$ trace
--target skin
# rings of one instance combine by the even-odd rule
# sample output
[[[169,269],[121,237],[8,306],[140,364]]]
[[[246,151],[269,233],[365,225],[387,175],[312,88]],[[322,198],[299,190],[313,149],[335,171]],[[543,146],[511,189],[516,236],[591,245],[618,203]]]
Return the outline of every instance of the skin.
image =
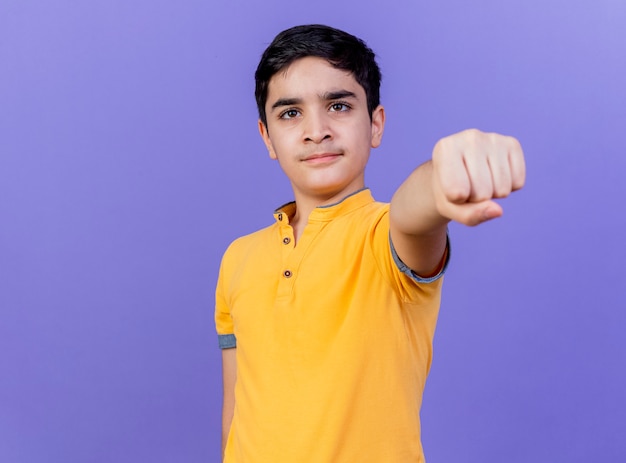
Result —
[[[348,72],[334,68],[323,59],[308,57],[296,61],[283,72],[276,74],[270,81],[266,106],[267,126],[259,121],[259,130],[271,159],[277,160],[291,183],[298,211],[290,220],[297,241],[311,212],[315,207],[335,203],[364,186],[364,173],[371,148],[379,147],[383,134],[385,117],[384,108],[380,106],[369,116],[365,91]]]
[[[259,131],[271,158],[277,161],[291,182],[297,206],[296,214],[290,221],[297,242],[313,209],[319,206],[335,203],[364,186],[364,173],[371,149],[380,146],[384,129],[385,113],[381,105],[369,116],[365,92],[351,74],[333,67],[322,58],[308,57],[296,61],[270,80],[266,106],[267,126],[259,120]],[[397,190],[390,203],[390,233],[395,248],[402,261],[420,276],[428,277],[437,274],[441,267],[445,252],[447,224],[453,220],[469,226],[474,226],[501,216],[504,210],[493,199],[502,198],[523,187],[525,180],[524,156],[519,142],[512,137],[470,129],[439,140],[433,150],[432,159],[415,169]],[[224,395],[222,455],[232,419],[235,404],[234,389],[236,378],[236,349],[223,350]]]
[[[234,392],[236,379],[236,347],[229,349],[222,349],[222,366],[223,388],[222,428],[221,451],[223,461],[226,443],[234,414],[235,402],[235,396]]]

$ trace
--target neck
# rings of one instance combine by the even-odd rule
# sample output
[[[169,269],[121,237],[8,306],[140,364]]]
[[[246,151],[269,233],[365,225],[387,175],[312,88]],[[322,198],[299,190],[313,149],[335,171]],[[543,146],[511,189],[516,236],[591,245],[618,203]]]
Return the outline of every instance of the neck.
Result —
[[[297,243],[308,221],[309,216],[313,210],[318,206],[312,203],[299,201],[296,198],[296,210],[294,216],[290,220],[290,224],[293,228],[294,238]]]
[[[294,240],[298,241],[308,221],[309,216],[314,209],[318,207],[325,206],[338,203],[348,196],[364,187],[361,187],[347,193],[343,190],[341,193],[330,196],[311,197],[306,195],[302,195],[295,192],[295,196],[296,210],[294,216],[290,218],[290,225],[292,226],[294,234]]]

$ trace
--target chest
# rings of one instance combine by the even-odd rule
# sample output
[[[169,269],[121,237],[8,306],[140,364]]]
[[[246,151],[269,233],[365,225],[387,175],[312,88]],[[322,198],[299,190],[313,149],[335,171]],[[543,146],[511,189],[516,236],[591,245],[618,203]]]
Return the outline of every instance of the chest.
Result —
[[[292,350],[303,344],[308,349],[327,346],[351,333],[368,333],[381,322],[389,323],[389,315],[384,309],[394,305],[395,294],[381,275],[377,261],[364,233],[358,234],[348,227],[338,231],[325,229],[324,224],[306,228],[296,246],[292,246],[292,238],[288,227],[278,230],[261,247],[250,250],[237,268],[229,296],[229,304],[239,348],[245,348],[248,342],[255,346],[276,346],[279,339]]]

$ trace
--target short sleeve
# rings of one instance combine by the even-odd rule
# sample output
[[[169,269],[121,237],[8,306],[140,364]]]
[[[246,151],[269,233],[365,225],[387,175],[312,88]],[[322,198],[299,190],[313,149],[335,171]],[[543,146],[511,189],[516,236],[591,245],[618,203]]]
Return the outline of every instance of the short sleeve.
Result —
[[[216,288],[215,317],[216,330],[218,335],[218,341],[220,349],[232,348],[236,347],[236,339],[234,333],[234,327],[232,318],[225,291],[226,283],[225,267],[224,263],[226,256],[222,260]]]
[[[450,247],[449,236],[447,233],[446,238],[446,247],[439,270],[434,276],[426,278],[421,277],[409,268],[399,257],[395,249],[390,234],[389,237],[389,242],[391,253],[395,263],[400,271],[405,274],[418,283],[431,283],[436,281],[444,275],[450,259]]]
[[[372,222],[369,234],[369,239],[372,252],[382,275],[396,291],[398,295],[404,302],[412,304],[419,304],[427,300],[440,291],[442,281],[442,277],[446,270],[449,259],[449,249],[446,247],[446,255],[442,257],[441,270],[432,278],[423,278],[414,273],[407,265],[403,263],[395,251],[390,238],[389,215],[389,205],[387,204],[378,211],[376,219]]]

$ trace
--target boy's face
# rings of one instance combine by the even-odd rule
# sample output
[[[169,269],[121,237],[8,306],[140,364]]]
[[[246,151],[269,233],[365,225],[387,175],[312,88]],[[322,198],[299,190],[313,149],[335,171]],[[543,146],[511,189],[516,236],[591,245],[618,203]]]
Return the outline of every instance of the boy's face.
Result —
[[[380,145],[384,127],[384,111],[381,105],[375,109],[370,120],[365,92],[350,73],[333,67],[326,60],[315,57],[306,57],[294,62],[284,70],[274,75],[269,82],[266,106],[267,127],[259,120],[259,129],[272,159],[276,159],[291,182],[297,200],[314,200],[322,204],[335,202],[364,186],[364,172],[371,148]]]

